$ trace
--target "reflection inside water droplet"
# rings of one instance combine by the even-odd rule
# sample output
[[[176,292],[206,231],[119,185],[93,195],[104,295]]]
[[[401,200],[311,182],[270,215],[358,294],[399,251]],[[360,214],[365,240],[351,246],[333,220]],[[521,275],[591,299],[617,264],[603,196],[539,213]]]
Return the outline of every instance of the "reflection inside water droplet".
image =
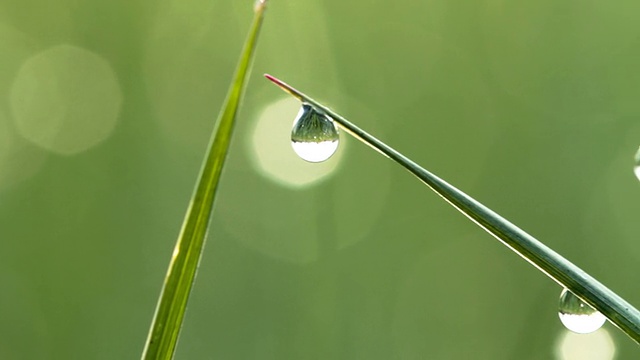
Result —
[[[301,108],[294,122],[291,134],[292,147],[298,156],[307,161],[312,162],[321,162],[326,160],[332,156],[337,149],[339,141],[338,129],[332,120],[326,115],[319,112],[309,104],[303,103]]]
[[[568,290],[564,289],[560,295],[559,304],[559,317],[564,326],[571,331],[582,334],[590,333],[597,330],[605,323],[606,319],[600,312],[594,309]]]

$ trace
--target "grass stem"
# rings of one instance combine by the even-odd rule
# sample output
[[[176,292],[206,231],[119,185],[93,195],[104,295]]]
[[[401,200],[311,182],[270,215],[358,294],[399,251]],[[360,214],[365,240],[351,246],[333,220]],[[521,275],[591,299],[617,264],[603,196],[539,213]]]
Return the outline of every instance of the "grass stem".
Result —
[[[344,130],[356,138],[399,164],[419,179],[465,216],[499,240],[505,245],[565,288],[599,311],[636,342],[640,344],[640,312],[626,301],[578,267],[530,235],[479,202],[417,164],[402,154],[347,120],[337,113],[284,82],[270,75],[264,75],[270,80],[287,92],[301,101],[309,104],[328,115]]]
[[[200,261],[209,227],[213,204],[230,143],[236,116],[250,70],[260,28],[265,10],[265,1],[260,1],[254,8],[254,18],[229,90],[211,138],[205,158],[172,255],[142,356],[142,360],[169,360],[173,358],[191,290]]]

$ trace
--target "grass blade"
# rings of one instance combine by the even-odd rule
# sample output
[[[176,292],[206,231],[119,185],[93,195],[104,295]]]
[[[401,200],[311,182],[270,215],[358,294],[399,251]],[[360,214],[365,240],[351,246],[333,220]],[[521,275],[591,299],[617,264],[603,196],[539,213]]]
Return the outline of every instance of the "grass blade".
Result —
[[[167,360],[173,358],[188,299],[200,260],[209,224],[214,199],[229,146],[237,112],[250,69],[265,9],[265,0],[256,2],[254,18],[229,90],[206,154],[170,263],[142,356],[143,360]]]
[[[482,204],[412,161],[408,158],[347,120],[340,115],[294,88],[271,75],[264,76],[301,101],[308,103],[330,116],[343,129],[359,140],[396,162],[417,177],[449,203],[472,221],[495,237],[508,247],[537,268],[600,312],[636,342],[640,344],[640,312],[619,296],[572,263],[539,241]]]

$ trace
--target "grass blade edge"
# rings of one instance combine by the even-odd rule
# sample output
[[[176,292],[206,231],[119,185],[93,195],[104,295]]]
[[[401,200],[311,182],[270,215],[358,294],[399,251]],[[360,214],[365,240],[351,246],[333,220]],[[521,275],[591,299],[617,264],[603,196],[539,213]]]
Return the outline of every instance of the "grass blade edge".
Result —
[[[168,360],[173,358],[189,297],[204,246],[216,192],[230,143],[236,115],[249,74],[254,53],[265,10],[264,1],[256,5],[253,21],[242,51],[232,82],[212,135],[205,158],[174,249],[142,355],[142,360]]]

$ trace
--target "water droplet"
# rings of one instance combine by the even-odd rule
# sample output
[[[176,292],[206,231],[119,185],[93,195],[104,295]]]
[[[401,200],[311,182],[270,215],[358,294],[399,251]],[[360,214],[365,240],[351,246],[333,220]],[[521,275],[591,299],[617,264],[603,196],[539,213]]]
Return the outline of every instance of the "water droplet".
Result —
[[[294,122],[291,134],[292,147],[298,156],[309,162],[321,162],[326,160],[334,154],[338,146],[339,140],[338,130],[332,119],[317,110],[307,103],[303,103],[301,108]]]
[[[634,160],[634,172],[639,181],[640,179],[640,148],[639,148],[635,155]]]
[[[593,332],[597,330],[605,323],[606,319],[600,312],[594,309],[568,290],[564,289],[560,295],[559,304],[559,317],[564,326],[568,329],[576,333],[584,334]]]

